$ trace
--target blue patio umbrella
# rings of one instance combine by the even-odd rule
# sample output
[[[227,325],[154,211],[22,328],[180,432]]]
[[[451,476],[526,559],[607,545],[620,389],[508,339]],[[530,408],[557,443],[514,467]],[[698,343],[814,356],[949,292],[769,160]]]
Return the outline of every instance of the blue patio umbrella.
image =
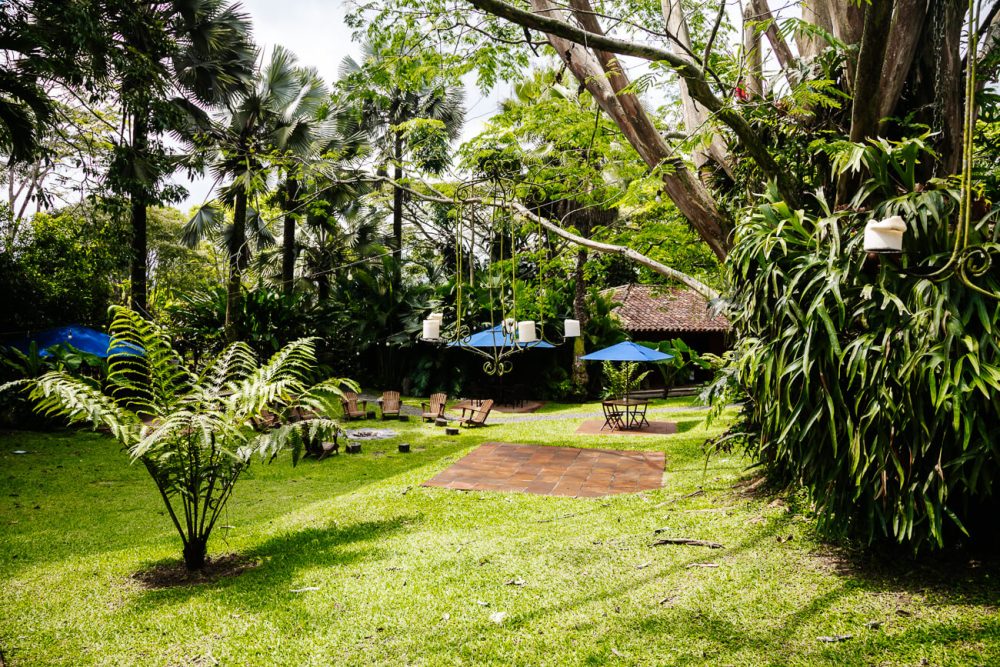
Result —
[[[111,337],[104,333],[90,328],[77,325],[71,325],[44,330],[33,334],[24,335],[10,345],[24,352],[28,352],[31,342],[35,342],[40,351],[39,356],[45,357],[51,355],[50,348],[60,345],[68,345],[82,352],[105,358],[112,354],[142,354],[141,350],[132,346],[123,345],[111,350]]]
[[[615,361],[656,362],[663,361],[673,358],[673,356],[629,341],[625,341],[580,357],[584,360],[605,361]]]
[[[556,347],[548,342],[540,340],[529,342],[515,341],[510,334],[503,331],[503,324],[498,325],[477,332],[466,338],[448,343],[447,347],[472,347],[486,349],[501,347],[515,347],[527,349],[548,349]]]
[[[650,362],[658,362],[673,359],[672,355],[628,341],[625,341],[580,357],[582,360],[607,361]],[[625,398],[628,400],[628,393]]]

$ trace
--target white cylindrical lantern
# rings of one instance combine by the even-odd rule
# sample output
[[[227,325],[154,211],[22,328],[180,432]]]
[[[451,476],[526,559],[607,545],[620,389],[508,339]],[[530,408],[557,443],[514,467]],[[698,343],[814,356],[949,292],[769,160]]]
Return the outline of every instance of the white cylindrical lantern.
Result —
[[[441,320],[433,317],[423,320],[423,338],[428,339],[435,340],[440,338],[440,334]]]
[[[535,325],[535,321],[522,321],[518,323],[518,341],[524,343],[533,342],[537,340]]]
[[[580,324],[579,320],[569,319],[564,320],[564,338],[572,338],[579,337],[581,334]]]
[[[901,216],[893,216],[882,220],[868,222],[865,229],[864,240],[864,251],[869,252],[900,252],[902,248],[902,238],[907,226]]]

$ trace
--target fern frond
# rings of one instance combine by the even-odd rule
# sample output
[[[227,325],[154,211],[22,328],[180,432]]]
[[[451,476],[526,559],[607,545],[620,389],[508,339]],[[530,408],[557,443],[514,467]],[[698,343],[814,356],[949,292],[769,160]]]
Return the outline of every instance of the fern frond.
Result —
[[[345,396],[345,391],[360,392],[360,387],[358,383],[346,378],[331,378],[314,385],[305,391],[295,399],[296,406],[318,415],[328,416],[334,414],[338,414],[340,402]]]
[[[173,349],[166,333],[154,322],[143,319],[138,313],[123,307],[114,307],[110,332],[112,340],[108,379],[114,389],[114,396],[121,398],[126,398],[152,415],[160,416],[171,411],[181,396],[191,386],[191,374],[184,365],[182,359]]]
[[[117,439],[128,447],[137,440],[143,424],[136,414],[119,406],[114,399],[102,393],[83,380],[72,376],[62,371],[52,371],[32,381],[30,397],[35,403],[37,412],[51,416],[56,415],[61,416],[74,423],[89,422],[95,428],[105,425]]]
[[[198,388],[210,393],[218,394],[228,385],[239,381],[252,375],[258,369],[258,360],[252,348],[244,342],[237,342],[229,345],[212,360],[196,381]]]
[[[312,371],[315,363],[315,348],[316,338],[301,338],[288,344],[273,355],[265,366],[260,369],[259,376],[266,382],[294,379],[304,383]]]
[[[333,419],[317,418],[284,425],[267,432],[259,434],[247,443],[246,451],[257,453],[261,458],[266,460],[272,458],[285,449],[290,449],[293,460],[293,464],[298,462],[306,448],[307,442],[314,442],[334,438],[340,431],[339,423]]]

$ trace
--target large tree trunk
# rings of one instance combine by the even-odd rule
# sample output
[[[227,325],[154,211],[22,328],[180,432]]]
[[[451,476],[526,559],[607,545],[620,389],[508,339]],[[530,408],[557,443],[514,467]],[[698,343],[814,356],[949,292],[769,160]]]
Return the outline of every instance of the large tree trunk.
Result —
[[[752,8],[749,4],[744,8],[743,39],[743,54],[745,75],[743,81],[747,91],[752,96],[762,96],[764,92],[762,72],[762,59],[760,45],[760,37],[754,19],[754,13]]]
[[[826,2],[811,2],[801,5],[802,19],[819,27],[829,33],[833,34],[833,28],[828,6]],[[804,32],[798,31],[794,34],[800,58],[812,59],[827,47],[826,41],[819,37],[808,36]]]
[[[880,104],[880,88],[893,9],[894,0],[879,0],[871,5],[865,14],[863,34],[858,54],[850,134],[850,141],[861,142],[874,135],[878,127]]]
[[[791,74],[794,64],[794,58],[788,45],[780,34],[777,23],[771,11],[767,0],[750,0],[750,6],[753,12],[752,20],[764,25],[767,38],[772,50],[790,85],[796,84],[795,77]]]
[[[963,59],[961,54],[963,25],[966,14],[966,3],[962,0],[936,0],[944,3],[943,20],[943,28],[944,34],[940,53],[936,54],[940,68],[940,88],[937,92],[938,102],[941,106],[941,121],[939,129],[942,134],[939,142],[940,168],[938,175],[943,176],[957,173],[961,165],[963,145],[964,76]]]
[[[692,46],[688,26],[679,0],[661,0],[661,11],[664,17],[668,33],[674,36],[677,41],[670,40],[671,50],[680,55],[692,50]],[[680,86],[681,103],[686,133],[693,134],[708,126],[710,118],[708,109],[693,99],[687,86]],[[711,157],[731,178],[733,176],[724,142],[718,134],[714,134],[706,150],[696,149],[692,156],[696,168],[700,169],[706,165]],[[590,31],[601,30],[593,14],[586,14],[592,20],[592,25],[585,25]]]
[[[881,73],[881,82],[878,88],[878,118],[880,122],[880,131],[884,126],[883,119],[893,114],[897,103],[913,64],[915,54],[924,26],[927,8],[927,0],[896,0],[887,39]]]
[[[225,325],[227,337],[231,340],[235,340],[235,321],[239,314],[242,282],[242,275],[249,261],[249,257],[246,240],[247,196],[245,188],[241,187],[237,192],[235,200],[234,217],[229,250],[229,257],[230,271],[227,292],[227,299]]]
[[[147,277],[147,225],[148,221],[147,204],[147,185],[133,181],[130,194],[131,242],[130,275],[131,308],[143,316],[148,318]],[[145,159],[148,151],[148,122],[145,112],[137,112],[132,116],[132,153],[135,159]]]
[[[673,166],[672,171],[664,174],[663,179],[666,193],[721,260],[728,252],[731,221],[718,207],[710,193],[670,149],[635,95],[624,91],[630,82],[613,54],[597,51],[594,56],[584,47],[566,39],[549,34],[548,39],[570,71],[589,91],[605,113],[611,117],[645,162],[652,168],[659,168],[664,162]],[[562,10],[548,0],[530,0],[535,12],[549,16],[560,14]],[[585,0],[579,0],[578,16],[594,18]]]
[[[402,255],[402,243],[403,231],[402,227],[403,215],[403,190],[399,187],[393,186],[393,257],[394,261],[393,276],[393,287],[398,288],[401,283]],[[402,161],[403,145],[403,140],[401,132],[395,130],[394,139],[393,156],[395,162],[393,176],[394,181],[399,182],[403,179]]]
[[[296,255],[295,248],[296,226],[296,216],[295,212],[298,204],[299,183],[296,179],[289,177],[286,181],[286,198],[286,211],[283,223],[282,268],[282,280],[283,292],[287,295],[292,293],[294,282],[294,274]]]

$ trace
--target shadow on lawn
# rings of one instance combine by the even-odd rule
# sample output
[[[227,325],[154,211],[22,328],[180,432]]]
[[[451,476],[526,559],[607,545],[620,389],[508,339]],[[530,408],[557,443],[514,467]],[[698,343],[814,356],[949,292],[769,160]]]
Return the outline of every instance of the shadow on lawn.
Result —
[[[665,603],[654,612],[638,611],[633,620],[621,617],[628,637],[671,635],[683,654],[686,638],[696,647],[686,656],[670,656],[678,664],[738,664],[748,647],[775,660],[774,665],[801,654],[803,643],[815,642],[817,653],[835,656],[849,655],[859,664],[869,664],[882,650],[895,654],[906,644],[905,651],[920,653],[922,649],[938,649],[941,644],[976,651],[976,643],[987,644],[1000,633],[1000,616],[995,613],[1000,594],[1000,560],[987,562],[956,553],[918,561],[912,558],[884,561],[870,554],[861,557],[832,546],[821,552],[808,555],[817,569],[832,573],[837,580],[817,591],[796,609],[755,630],[759,619],[743,622],[738,614],[732,619],[711,608],[691,610]],[[728,558],[756,550],[773,548],[777,538],[789,534],[797,515],[794,510],[773,519],[747,539],[718,552],[697,549],[668,568],[650,571],[646,576],[624,582],[613,589],[583,595],[544,606],[511,619],[513,625],[543,624],[546,618],[597,603],[613,601],[637,587],[688,572],[693,580],[707,570],[689,569],[694,563],[719,562],[725,569]],[[816,628],[815,636],[801,636],[802,629],[836,610],[843,599],[861,591],[879,598],[892,597],[896,609],[883,610],[845,630],[854,637],[846,643],[824,644],[817,636],[838,634],[837,613],[830,616],[832,628]],[[920,607],[932,606],[980,607],[983,612],[978,623],[957,624],[953,621],[920,622]],[[581,664],[605,664],[606,652],[581,657]],[[884,633],[878,627],[908,624],[902,632]],[[978,665],[974,651],[968,658]],[[874,622],[875,628],[867,627],[864,622]],[[690,549],[682,546],[657,548]]]
[[[43,521],[23,521],[8,529],[8,537],[24,545],[16,550],[8,573],[15,577],[25,568],[62,560],[77,562],[81,558],[100,555],[123,548],[142,549],[161,546],[168,540],[180,558],[181,543],[157,497],[156,488],[145,472],[138,469],[124,477],[116,477],[116,486],[97,486],[100,480],[85,477],[94,472],[93,466],[74,471],[88,490],[86,505],[73,504],[79,487],[69,486],[48,497],[48,504],[62,506],[61,521],[75,530],[79,538],[68,544],[57,527]],[[375,455],[373,446],[360,456],[342,454],[319,461],[307,459],[299,463],[294,472],[280,480],[266,479],[264,464],[255,463],[238,484],[228,511],[245,523],[264,524],[289,511],[313,502],[333,500],[422,467],[432,466],[428,479],[436,474],[441,462],[461,453],[470,443],[447,440],[435,433],[413,433],[406,439],[419,449],[412,454],[387,456],[388,447],[395,448],[395,440],[382,446],[386,449]],[[103,455],[99,448],[115,443],[108,438],[84,442],[79,448],[91,456]],[[219,555],[219,541],[222,534],[217,527],[209,543],[209,555]],[[108,516],[116,520],[115,534],[129,535],[129,542],[109,538]],[[291,508],[286,501],[268,502],[268,494],[283,498],[292,488],[296,495]],[[28,494],[17,483],[4,487],[9,492]],[[292,467],[288,460],[279,460],[267,465]],[[104,475],[115,469],[102,465],[97,474]],[[30,506],[25,506],[24,515],[32,519]],[[261,511],[254,508],[257,503],[266,509]]]
[[[284,599],[293,599],[297,595],[291,591],[300,582],[296,580],[297,573],[304,568],[333,568],[345,566],[361,561],[368,562],[382,558],[384,550],[370,545],[421,521],[419,516],[399,516],[388,519],[303,529],[274,536],[253,548],[246,550],[235,556],[255,566],[240,569],[231,577],[204,581],[194,580],[189,583],[151,590],[136,600],[137,605],[171,604],[192,597],[223,594],[234,603],[251,608],[268,608]],[[177,564],[174,559],[151,564],[133,576],[141,579],[147,571]]]

